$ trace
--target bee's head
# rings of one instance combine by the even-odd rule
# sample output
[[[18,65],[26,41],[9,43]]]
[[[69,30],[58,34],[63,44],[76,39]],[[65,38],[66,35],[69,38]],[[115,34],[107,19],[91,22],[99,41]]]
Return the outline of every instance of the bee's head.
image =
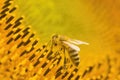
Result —
[[[58,34],[54,34],[52,37],[52,40],[54,40],[58,38]]]
[[[59,39],[59,35],[58,34],[54,34],[52,37],[52,43],[55,45],[57,45],[59,40],[57,39]]]

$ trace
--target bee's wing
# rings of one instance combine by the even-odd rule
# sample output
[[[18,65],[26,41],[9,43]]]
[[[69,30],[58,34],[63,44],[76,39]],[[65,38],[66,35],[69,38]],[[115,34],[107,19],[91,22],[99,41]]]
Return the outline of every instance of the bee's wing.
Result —
[[[80,51],[80,48],[77,46],[67,41],[64,41],[62,42],[71,48],[77,51]]]
[[[68,40],[68,42],[78,45],[83,44],[89,45],[89,43],[83,41],[77,40],[70,40],[72,39]]]

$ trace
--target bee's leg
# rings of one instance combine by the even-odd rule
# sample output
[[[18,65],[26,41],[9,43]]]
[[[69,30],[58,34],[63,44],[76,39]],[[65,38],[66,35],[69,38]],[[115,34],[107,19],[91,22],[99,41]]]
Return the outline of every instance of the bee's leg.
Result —
[[[66,69],[66,57],[64,55],[64,69]]]
[[[63,50],[64,56],[64,69],[66,70],[67,69],[66,64],[67,59],[66,61],[65,51],[65,47],[63,47],[64,51]]]
[[[66,65],[66,69],[71,68],[72,68],[73,65],[70,63],[70,59],[66,58],[66,62],[65,60],[66,64],[65,67]]]

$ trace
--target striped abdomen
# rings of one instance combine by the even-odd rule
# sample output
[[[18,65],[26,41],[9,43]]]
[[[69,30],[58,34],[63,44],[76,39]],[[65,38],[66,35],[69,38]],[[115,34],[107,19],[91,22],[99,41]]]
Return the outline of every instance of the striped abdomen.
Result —
[[[68,52],[72,61],[75,66],[78,66],[80,62],[80,58],[78,53],[79,52],[73,49],[71,47]]]

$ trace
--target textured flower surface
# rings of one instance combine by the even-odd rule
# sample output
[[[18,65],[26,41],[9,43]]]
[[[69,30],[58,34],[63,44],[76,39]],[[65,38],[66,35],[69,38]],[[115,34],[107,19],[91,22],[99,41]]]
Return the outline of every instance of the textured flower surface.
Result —
[[[118,0],[77,0],[71,1],[73,0],[38,0],[40,1],[31,0],[27,1],[23,0],[0,0],[0,70],[0,79],[3,80],[120,80],[120,33],[120,22],[119,24],[120,18],[120,8],[119,10],[120,1]],[[87,46],[81,45],[81,50],[79,54],[80,56],[80,63],[78,67],[74,66],[71,62],[66,63],[68,67],[66,70],[64,67],[64,56],[69,57],[68,53],[63,51],[62,47],[59,45],[55,45],[51,50],[51,43],[48,42],[51,40],[51,35],[55,33],[62,34],[70,37],[88,42],[91,44]]]

